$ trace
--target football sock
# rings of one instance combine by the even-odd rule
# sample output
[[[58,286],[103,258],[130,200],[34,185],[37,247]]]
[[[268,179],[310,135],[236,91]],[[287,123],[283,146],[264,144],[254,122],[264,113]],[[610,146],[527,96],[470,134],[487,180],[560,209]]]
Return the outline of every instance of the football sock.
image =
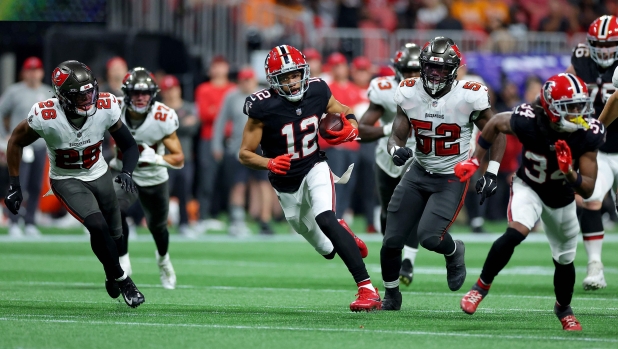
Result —
[[[243,207],[241,206],[235,205],[231,205],[230,211],[231,221],[234,223],[240,222],[244,222],[245,220],[245,211]]]
[[[368,279],[357,283],[357,285],[359,289],[363,287],[368,289],[372,291],[376,290],[375,289],[372,284],[370,279]]]
[[[126,214],[122,213],[121,213],[122,235],[123,236],[119,239],[115,240],[118,251],[119,256],[122,256],[128,253],[128,243],[129,229],[128,224],[126,220]]]
[[[401,268],[401,250],[396,248],[391,248],[383,245],[380,252],[380,257],[382,276],[384,283],[385,288],[393,288],[399,286],[399,272]]]
[[[455,249],[455,244],[451,236],[448,232],[446,232],[440,236],[436,235],[429,237],[420,242],[423,247],[429,250],[440,254],[447,255],[453,253]]]
[[[125,271],[121,277],[115,279],[115,281],[120,282],[125,280],[128,276],[126,272]]]
[[[584,244],[588,257],[588,262],[597,261],[601,261],[601,256],[604,233],[604,228],[602,222],[602,214],[600,210],[594,210],[583,209],[581,220],[581,226]]]
[[[91,247],[94,253],[102,264],[108,279],[116,279],[123,276],[124,272],[120,266],[118,258],[118,253],[117,248],[109,232],[108,226],[101,212],[97,212],[86,217],[83,223],[90,233],[90,237]]]
[[[169,233],[166,226],[162,230],[155,234],[155,233],[152,234],[159,254],[161,256],[163,256],[167,254],[169,245]]]
[[[482,281],[480,277],[474,285],[473,285],[472,289],[478,291],[483,297],[487,295],[489,290],[491,286],[490,284],[487,284]]]
[[[558,304],[564,307],[570,305],[572,298],[576,277],[575,268],[573,262],[565,265],[560,264],[554,260],[553,261],[555,266],[554,281],[554,290]]]
[[[554,311],[558,318],[561,319],[569,315],[574,315],[572,309],[569,305],[563,306],[556,302],[554,309]]]
[[[345,264],[357,283],[369,279],[369,276],[353,236],[339,223],[333,211],[325,211],[316,216],[315,219],[322,232],[331,240],[335,250]]]
[[[326,259],[329,260],[335,259],[334,258],[336,254],[336,252],[333,248],[333,251],[332,251],[328,254],[322,256]]]
[[[509,227],[504,234],[495,241],[492,246],[484,263],[480,278],[488,285],[492,283],[496,275],[506,266],[514,252],[515,247],[521,243],[525,238],[525,236],[515,229]]]
[[[403,259],[407,259],[411,261],[412,265],[414,265],[415,260],[418,250],[417,248],[413,248],[408,246],[404,246],[403,251]]]

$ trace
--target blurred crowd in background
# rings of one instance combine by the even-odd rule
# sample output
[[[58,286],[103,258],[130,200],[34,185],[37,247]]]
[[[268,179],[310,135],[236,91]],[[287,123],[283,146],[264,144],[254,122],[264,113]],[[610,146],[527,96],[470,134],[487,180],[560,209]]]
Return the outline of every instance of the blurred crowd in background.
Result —
[[[157,99],[176,110],[180,121],[178,133],[185,155],[185,167],[180,170],[170,170],[170,222],[181,235],[194,236],[213,230],[226,230],[236,237],[250,234],[247,222],[258,222],[257,234],[272,235],[272,222],[284,219],[275,194],[266,177],[266,171],[253,171],[240,165],[237,158],[246,118],[242,111],[244,100],[252,92],[265,87],[261,67],[265,53],[254,62],[248,57],[242,62],[226,55],[212,54],[200,72],[206,79],[166,70],[161,58],[157,67],[140,64],[154,72],[161,91]],[[392,31],[400,29],[432,29],[473,31],[489,36],[500,35],[498,42],[506,42],[506,36],[525,35],[526,31],[575,33],[587,30],[589,24],[601,14],[618,14],[616,1],[588,0],[510,0],[255,0],[246,2],[243,19],[247,26],[246,46],[252,51],[263,50],[266,37],[282,40],[289,31],[310,38],[317,29],[340,28],[377,28]],[[395,74],[385,61],[346,49],[346,41],[341,39],[337,50],[300,47],[310,64],[311,75],[325,80],[338,100],[354,109],[359,119],[368,107],[367,89],[371,78]],[[329,165],[340,176],[351,163],[355,163],[353,176],[346,185],[337,185],[337,215],[350,223],[356,218],[362,218],[368,233],[379,231],[379,207],[373,170],[376,143],[347,143],[335,148],[322,141],[319,146],[327,153]],[[16,236],[38,236],[40,226],[73,227],[80,226],[53,196],[44,196],[48,191],[47,165],[44,143],[38,141],[25,151],[20,175],[25,194],[25,201],[19,217],[11,216],[5,208],[0,225],[9,227],[9,234]],[[0,97],[0,116],[4,121],[0,130],[0,193],[5,193],[8,185],[5,150],[12,129],[25,118],[33,103],[52,97],[51,87],[45,84],[56,62],[43,61],[44,56],[21,58],[16,69],[18,82],[4,89]],[[479,198],[471,191],[467,197],[466,208],[458,223],[468,225],[471,231],[483,233],[485,220],[505,221],[509,197],[509,182],[519,164],[521,146],[515,137],[509,137],[506,152],[500,168],[498,193],[482,206],[478,206]],[[498,78],[488,82],[494,112],[508,111],[520,103],[531,103],[539,93],[546,74],[525,73],[517,76],[517,82],[498,67]],[[101,92],[109,92],[122,97],[122,80],[131,66],[126,62],[137,61],[143,54],[133,52],[133,57],[112,56],[103,51],[95,52],[94,63],[80,57],[75,58],[95,67]],[[457,78],[484,82],[482,64],[474,57],[476,64],[462,64]],[[190,6],[213,5],[212,1],[190,0],[165,0],[166,5],[175,13]],[[145,224],[140,205],[134,205],[130,217],[132,228]],[[283,11],[292,21],[281,30],[270,15]],[[103,153],[108,161],[113,155],[113,147],[108,140]],[[257,46],[251,28],[259,28],[261,44]],[[607,209],[606,221],[615,220],[614,211]],[[105,55],[104,69],[96,69],[98,63]],[[563,71],[570,62],[565,63],[552,68]],[[274,6],[277,11],[261,11],[265,6]],[[164,52],[167,57],[181,54],[177,52]],[[464,58],[474,56],[474,52],[464,52]],[[234,3],[239,1],[225,0],[214,3]],[[105,0],[90,0],[94,5]],[[375,49],[368,45],[363,52]],[[30,103],[26,109],[17,107]],[[508,52],[506,46],[498,52]]]

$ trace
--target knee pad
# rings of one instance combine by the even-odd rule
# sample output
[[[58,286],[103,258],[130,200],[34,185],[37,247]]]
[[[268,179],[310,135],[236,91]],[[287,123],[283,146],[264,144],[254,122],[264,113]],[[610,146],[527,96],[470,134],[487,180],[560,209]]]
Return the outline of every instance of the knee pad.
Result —
[[[383,243],[383,248],[402,250],[404,246],[406,240],[405,236],[390,234],[384,236]]]
[[[583,234],[590,233],[595,233],[604,231],[602,220],[602,215],[601,210],[589,210],[584,208],[581,217],[581,229]]]
[[[560,252],[559,254],[555,254],[552,256],[553,258],[558,264],[563,265],[567,265],[573,262],[575,258],[576,253],[575,249],[570,251]]]
[[[432,251],[433,251],[440,245],[441,241],[440,237],[438,236],[431,236],[429,237],[424,239],[420,241],[420,245],[426,249]]]

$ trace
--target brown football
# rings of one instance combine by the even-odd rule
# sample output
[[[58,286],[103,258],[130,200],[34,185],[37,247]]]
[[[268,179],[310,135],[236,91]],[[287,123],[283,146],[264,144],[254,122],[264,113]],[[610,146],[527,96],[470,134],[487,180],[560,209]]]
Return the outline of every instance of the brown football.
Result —
[[[335,131],[340,131],[343,127],[343,123],[341,117],[339,113],[326,113],[321,119],[319,123],[319,133],[322,138],[327,139],[331,139],[335,138],[327,133],[326,130]]]

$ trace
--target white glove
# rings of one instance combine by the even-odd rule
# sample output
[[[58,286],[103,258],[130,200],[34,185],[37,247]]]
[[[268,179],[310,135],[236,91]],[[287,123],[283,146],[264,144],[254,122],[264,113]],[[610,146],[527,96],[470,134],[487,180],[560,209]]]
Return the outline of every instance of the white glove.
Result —
[[[138,163],[146,163],[154,165],[159,165],[159,161],[163,160],[161,155],[156,154],[156,153],[153,148],[148,147],[144,147],[144,150],[140,153],[140,157],[139,158]]]
[[[614,87],[618,89],[618,66],[614,71],[612,79],[612,83]]]

